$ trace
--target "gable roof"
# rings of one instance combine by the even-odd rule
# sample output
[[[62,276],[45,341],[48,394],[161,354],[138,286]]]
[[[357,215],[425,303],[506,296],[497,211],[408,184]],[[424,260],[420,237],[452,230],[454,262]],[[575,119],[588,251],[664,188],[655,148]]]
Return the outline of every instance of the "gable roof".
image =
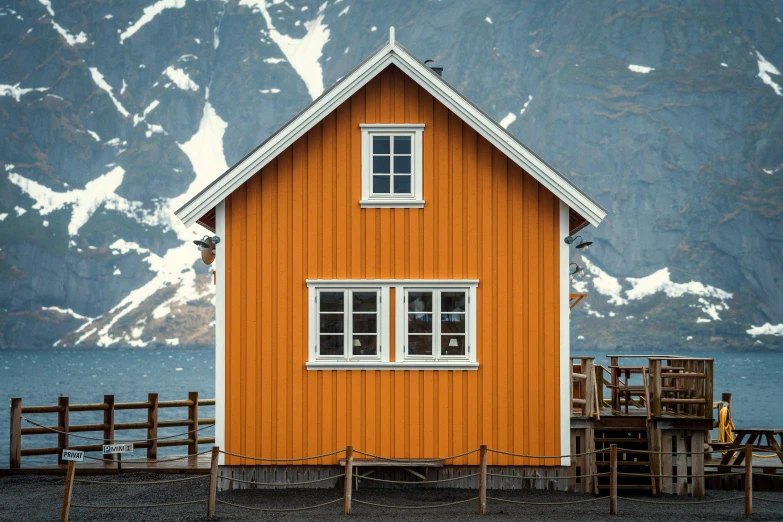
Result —
[[[217,178],[175,212],[186,226],[190,226],[224,199],[382,71],[391,64],[395,65],[513,161],[594,226],[598,225],[607,215],[607,211],[563,175],[527,147],[402,46],[394,41],[394,28],[390,28],[390,40],[371,55],[255,149]]]

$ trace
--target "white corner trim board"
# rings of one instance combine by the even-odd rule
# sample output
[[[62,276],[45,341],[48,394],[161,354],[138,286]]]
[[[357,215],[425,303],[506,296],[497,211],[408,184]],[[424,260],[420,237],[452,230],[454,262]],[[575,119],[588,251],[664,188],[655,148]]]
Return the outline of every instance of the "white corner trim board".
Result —
[[[570,286],[569,271],[570,255],[569,246],[563,239],[570,235],[569,207],[561,201],[560,206],[559,233],[555,238],[560,247],[559,260],[560,286],[559,290],[560,308],[560,356],[559,360],[560,370],[559,374],[560,384],[560,425],[561,455],[567,455],[571,453],[570,438],[571,398],[570,327]],[[561,457],[561,466],[571,466],[570,457]]]
[[[225,317],[226,313],[225,300],[227,255],[226,242],[225,202],[221,200],[216,209],[216,234],[224,240],[217,245],[216,266],[216,300],[215,343],[216,347],[215,362],[215,389],[216,393],[215,410],[215,445],[221,448],[225,448],[225,388],[226,384],[225,361],[225,340],[226,334]],[[219,456],[219,464],[224,464],[224,456],[221,452]]]
[[[555,169],[539,157],[466,98],[399,44],[391,41],[385,44],[258,147],[220,176],[178,210],[176,214],[187,227],[214,207],[325,117],[387,67],[394,64],[518,165],[596,227],[606,217],[606,210]]]

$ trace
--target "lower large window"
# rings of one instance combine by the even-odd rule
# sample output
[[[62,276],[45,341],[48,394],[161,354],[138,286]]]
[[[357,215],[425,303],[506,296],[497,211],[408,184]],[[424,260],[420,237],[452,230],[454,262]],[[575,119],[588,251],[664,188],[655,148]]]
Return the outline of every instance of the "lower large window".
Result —
[[[308,280],[309,302],[308,357],[307,368],[315,369],[476,369],[478,365],[476,355],[476,294],[478,280]]]

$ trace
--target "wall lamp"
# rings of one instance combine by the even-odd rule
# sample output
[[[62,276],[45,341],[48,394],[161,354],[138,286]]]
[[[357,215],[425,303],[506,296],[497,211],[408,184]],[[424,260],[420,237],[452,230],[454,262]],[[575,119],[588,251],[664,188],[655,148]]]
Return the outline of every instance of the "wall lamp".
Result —
[[[217,236],[210,237],[205,235],[204,237],[198,240],[194,240],[193,243],[197,246],[201,253],[202,260],[205,264],[210,265],[214,261],[216,253],[215,246],[222,240]]]
[[[594,243],[591,241],[585,241],[582,237],[578,235],[579,236],[569,236],[564,239],[565,243],[570,245],[577,241],[576,247],[577,249],[588,250],[589,245],[591,245]]]
[[[573,276],[575,275],[579,276],[583,276],[584,274],[584,268],[580,267],[577,263],[573,263],[568,264],[570,269],[570,266],[575,266],[574,271],[569,273],[569,278],[572,283],[574,279]]]

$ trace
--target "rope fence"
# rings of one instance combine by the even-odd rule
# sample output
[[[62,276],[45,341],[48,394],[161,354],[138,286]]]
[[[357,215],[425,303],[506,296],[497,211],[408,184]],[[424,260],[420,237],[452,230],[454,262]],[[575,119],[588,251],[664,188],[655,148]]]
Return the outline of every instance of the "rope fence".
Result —
[[[779,474],[765,473],[753,473],[750,459],[745,461],[745,472],[679,475],[659,473],[639,473],[618,471],[626,462],[618,459],[619,448],[613,444],[608,448],[564,455],[541,456],[509,452],[488,448],[485,444],[475,449],[437,459],[404,459],[385,457],[354,449],[350,446],[314,456],[285,459],[244,455],[221,450],[216,446],[206,452],[167,459],[171,461],[189,458],[207,453],[211,454],[209,474],[164,480],[143,481],[118,481],[75,478],[76,462],[69,462],[66,478],[62,520],[67,521],[70,508],[91,509],[147,509],[202,504],[206,503],[208,517],[213,518],[218,504],[239,509],[261,512],[296,512],[316,509],[343,502],[343,514],[351,514],[352,503],[378,508],[401,510],[434,510],[478,501],[478,514],[487,514],[487,501],[523,505],[563,506],[600,502],[609,499],[609,514],[618,514],[618,500],[636,503],[686,506],[722,503],[745,500],[745,515],[752,515],[752,476],[783,477]],[[693,500],[656,500],[622,496],[618,495],[618,477],[684,479],[730,476],[745,477],[745,494],[728,498]],[[207,498],[150,504],[127,505],[71,503],[74,483],[101,486],[157,486],[176,483],[194,482],[209,478]],[[380,483],[412,485],[425,485],[460,481],[478,478],[478,496],[451,502],[421,505],[399,505],[379,503],[353,497],[353,480],[367,480]],[[245,505],[217,498],[218,480],[271,488],[292,488],[342,479],[343,497],[308,506],[294,507],[269,507]],[[340,454],[345,456],[340,462],[345,472],[315,479],[286,482],[267,482],[236,478],[219,473],[218,461],[221,454],[258,462],[304,462]],[[609,471],[550,477],[537,475],[522,476],[488,470],[487,459],[489,453],[528,458],[559,458],[592,455],[609,452],[609,460],[600,463],[609,466]],[[423,463],[432,464],[467,456],[478,452],[479,461],[478,472],[432,480],[395,480],[354,473],[355,461],[354,454],[385,462],[399,463],[403,467],[414,467]],[[549,481],[574,480],[587,485],[586,479],[597,479],[591,483],[596,497],[557,501],[535,501],[487,495],[487,477],[518,480]],[[609,477],[609,484],[603,483],[599,489],[610,490],[608,495],[598,496],[598,477]],[[783,500],[757,496],[758,501],[783,504]],[[752,447],[748,444],[745,449],[745,457],[752,456]],[[373,465],[373,461],[364,460],[361,465]],[[95,457],[87,457],[96,460],[109,460]],[[698,496],[694,481],[694,496]],[[634,451],[638,453],[667,453]],[[146,460],[134,462],[159,462]]]
[[[157,441],[176,438],[205,430],[214,427],[214,424],[205,425],[203,427],[172,435],[158,437],[145,439],[128,439],[104,438],[81,435],[72,432],[59,430],[55,428],[41,424],[21,415],[22,420],[53,433],[88,440],[115,443],[134,443],[134,444]]]

